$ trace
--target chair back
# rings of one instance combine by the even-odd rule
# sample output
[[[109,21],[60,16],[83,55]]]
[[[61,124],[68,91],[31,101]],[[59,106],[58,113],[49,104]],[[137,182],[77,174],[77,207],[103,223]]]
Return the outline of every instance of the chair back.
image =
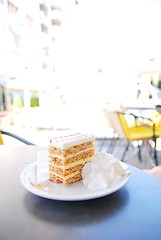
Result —
[[[0,133],[0,145],[3,145],[4,143],[2,138],[1,131]]]
[[[125,138],[126,137],[125,134],[124,130],[120,121],[120,119],[117,112],[107,109],[105,109],[103,110],[105,118],[109,126],[111,126],[114,130],[114,132],[118,134],[118,136]]]
[[[2,138],[2,135],[5,135],[13,138],[14,139],[18,140],[18,141],[23,143],[27,145],[36,145],[34,144],[33,143],[26,140],[26,139],[19,137],[19,136],[12,133],[6,131],[0,130],[0,145],[5,144]]]
[[[124,113],[118,112],[118,117],[122,126],[125,136],[127,140],[140,140],[149,139],[153,139],[154,134],[153,131],[153,126],[150,126],[152,125],[145,122],[143,124],[142,118],[140,122],[138,119],[137,123],[134,116],[132,116],[133,119],[135,123],[134,127],[132,123],[129,118],[128,120],[126,117],[127,115]]]

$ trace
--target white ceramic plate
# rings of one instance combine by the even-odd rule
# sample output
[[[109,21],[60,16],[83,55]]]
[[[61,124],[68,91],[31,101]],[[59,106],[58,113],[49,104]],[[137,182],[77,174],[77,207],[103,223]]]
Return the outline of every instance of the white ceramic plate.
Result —
[[[111,187],[103,190],[91,190],[84,186],[82,182],[81,181],[64,186],[63,184],[57,184],[49,182],[42,186],[43,185],[38,185],[36,181],[36,173],[37,167],[36,163],[33,163],[23,170],[23,171],[20,178],[23,185],[28,191],[38,196],[54,200],[73,201],[79,201],[93,199],[105,196],[111,194],[115,192],[124,186],[128,181],[130,177],[130,170],[126,164],[122,163],[123,167],[124,167],[128,170],[126,174],[122,177],[121,177],[120,181],[115,184]]]

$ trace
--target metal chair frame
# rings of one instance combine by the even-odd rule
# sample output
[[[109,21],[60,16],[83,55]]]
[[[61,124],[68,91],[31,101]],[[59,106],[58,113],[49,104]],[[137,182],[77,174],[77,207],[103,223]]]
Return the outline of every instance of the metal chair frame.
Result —
[[[0,134],[2,135],[6,135],[14,138],[23,143],[27,145],[36,145],[31,142],[26,140],[26,139],[19,137],[19,136],[12,133],[6,131],[0,130]],[[3,140],[2,141],[3,143]]]

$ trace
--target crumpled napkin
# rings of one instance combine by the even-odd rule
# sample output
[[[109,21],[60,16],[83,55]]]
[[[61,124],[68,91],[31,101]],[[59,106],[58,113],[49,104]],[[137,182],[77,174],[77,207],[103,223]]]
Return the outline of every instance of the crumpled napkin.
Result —
[[[48,174],[48,151],[46,150],[41,150],[37,152],[37,184],[43,185],[47,183],[49,177]]]
[[[94,158],[95,159],[90,162],[85,164],[82,171],[82,181],[84,185],[93,190],[100,190],[105,189],[110,187],[120,180],[125,173],[126,175],[127,169],[123,168],[120,161],[116,159],[113,155],[101,152],[96,154]]]

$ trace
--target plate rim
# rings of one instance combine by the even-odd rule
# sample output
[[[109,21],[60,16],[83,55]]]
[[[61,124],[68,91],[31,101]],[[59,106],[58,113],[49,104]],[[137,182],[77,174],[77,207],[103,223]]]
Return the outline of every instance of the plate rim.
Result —
[[[89,194],[82,195],[82,198],[79,194],[79,196],[76,195],[71,197],[70,195],[66,195],[50,194],[48,192],[44,191],[41,190],[31,184],[31,182],[27,181],[26,182],[28,176],[27,175],[28,171],[32,170],[32,168],[35,168],[36,171],[37,163],[38,162],[33,162],[25,168],[22,172],[20,176],[20,180],[25,189],[26,189],[31,193],[40,197],[41,197],[53,200],[66,201],[81,201],[90,200],[103,197],[110,195],[115,192],[119,190],[125,186],[128,182],[131,176],[131,172],[129,167],[124,163],[122,162],[120,163],[128,169],[128,173],[122,178],[122,181],[112,186],[112,187],[100,190],[91,190],[84,186],[86,188],[90,191],[92,191],[91,192],[90,196]]]

